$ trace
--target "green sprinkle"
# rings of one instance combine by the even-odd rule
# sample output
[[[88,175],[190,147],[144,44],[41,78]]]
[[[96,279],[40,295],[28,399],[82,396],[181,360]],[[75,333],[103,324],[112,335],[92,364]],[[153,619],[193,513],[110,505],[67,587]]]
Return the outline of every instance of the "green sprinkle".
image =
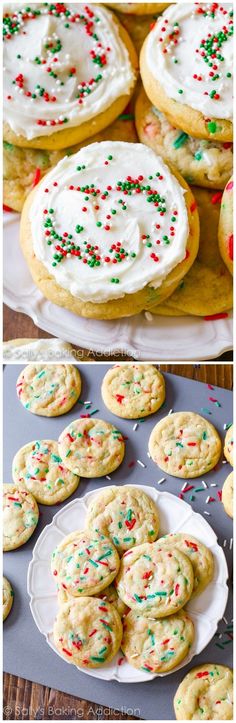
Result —
[[[58,456],[54,454],[51,454],[51,458],[54,459],[52,460],[59,463],[62,462],[62,459]]]
[[[66,452],[66,457],[70,456],[71,454],[71,450],[68,450],[67,454]]]
[[[217,129],[217,125],[214,121],[210,121],[209,123],[208,121],[207,127],[210,133],[214,134],[215,133]]]
[[[183,90],[182,89],[178,89],[178,93],[181,94],[183,94]]]
[[[122,114],[119,117],[120,120],[134,120],[134,115],[130,113],[124,114],[126,113]]]
[[[105,658],[103,657],[94,656],[90,656],[90,660],[97,662],[105,662]]]
[[[183,145],[187,140],[188,138],[188,134],[184,132],[182,132],[176,139],[173,143],[173,147],[176,149],[177,149]]]

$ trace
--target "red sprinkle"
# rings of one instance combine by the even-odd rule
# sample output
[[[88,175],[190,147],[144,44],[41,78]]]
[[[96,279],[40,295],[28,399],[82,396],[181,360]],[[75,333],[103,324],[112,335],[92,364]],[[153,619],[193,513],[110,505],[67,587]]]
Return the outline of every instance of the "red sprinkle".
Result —
[[[221,319],[228,318],[228,313],[226,312],[222,312],[220,313],[215,314],[211,315],[208,315],[204,317],[204,320],[208,321],[212,320],[216,320]]]
[[[37,167],[35,171],[35,172],[32,183],[32,187],[34,187],[39,183],[41,176],[41,172],[40,168]]]
[[[211,201],[211,202],[213,205],[220,202],[222,197],[222,191],[220,191],[216,193],[212,196]]]
[[[204,672],[200,672],[196,674],[197,679],[198,678],[201,678],[209,675],[209,672],[207,671],[202,671]]]
[[[15,212],[14,209],[13,209],[10,207],[4,204],[3,205],[3,210],[7,212]]]
[[[72,653],[66,649],[65,648],[61,648],[63,649],[61,650],[69,656],[72,656]]]

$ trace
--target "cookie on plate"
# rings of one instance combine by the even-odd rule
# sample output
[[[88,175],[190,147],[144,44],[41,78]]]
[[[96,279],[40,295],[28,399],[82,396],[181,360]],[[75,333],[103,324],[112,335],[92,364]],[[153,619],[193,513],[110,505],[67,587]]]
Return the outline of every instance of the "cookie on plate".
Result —
[[[6,619],[10,612],[12,607],[14,596],[13,590],[11,585],[7,578],[3,576],[3,621]]]
[[[28,443],[19,449],[14,457],[12,465],[12,472],[13,480],[17,483],[23,483],[32,494],[38,503],[49,505],[56,504],[65,500],[77,489],[80,479],[79,477],[68,470],[63,464],[58,452],[58,443],[53,440],[37,440]]]
[[[101,392],[103,400],[108,409],[114,414],[125,419],[134,419],[147,416],[157,411],[162,405],[165,399],[165,381],[163,376],[154,365],[137,363],[139,364],[126,364],[116,365],[107,371],[102,382]]]
[[[190,670],[179,685],[174,698],[174,709],[177,720],[233,720],[233,675],[231,669],[225,666],[211,663],[206,663]]]
[[[105,589],[114,579],[118,572],[120,564],[120,559],[116,549],[109,538],[102,535],[84,530],[77,530],[64,537],[62,541],[52,553],[51,562],[51,571],[54,576],[59,590],[63,588],[70,596],[79,597],[86,595],[95,595]]]
[[[141,74],[145,90],[153,105],[165,114],[172,125],[197,138],[228,142],[232,142],[233,80],[232,76],[233,58],[233,4],[215,5],[213,11],[208,7],[191,3],[175,3],[170,6],[158,20],[146,39],[142,48],[140,59]],[[214,61],[211,59],[214,45]]]
[[[191,185],[197,185],[204,187],[223,190],[232,173],[233,165],[233,143],[222,143],[212,140],[206,140],[198,139],[182,131],[174,125],[170,123],[166,116],[153,105],[142,88],[137,99],[135,109],[135,117],[137,130],[140,141],[150,147],[167,162],[174,164],[185,179]]]
[[[149,451],[152,459],[160,468],[170,475],[182,478],[194,478],[206,473],[216,466],[221,453],[221,441],[218,433],[214,426],[200,415],[193,412],[187,412],[176,412],[165,417],[158,422],[152,431],[149,440]]]
[[[118,468],[123,460],[125,452],[125,443],[121,432],[110,423],[96,418],[86,418],[74,420],[61,432],[58,442],[59,453],[66,467],[73,472],[84,477],[98,477],[106,475]]]
[[[170,533],[158,539],[157,544],[161,546],[162,549],[170,549],[177,548],[188,557],[193,567],[194,581],[192,596],[201,593],[213,578],[214,570],[214,559],[211,550],[205,546],[202,542],[187,533],[181,532],[179,533]]]
[[[224,443],[224,455],[228,462],[233,466],[234,462],[234,432],[233,423],[228,429],[226,432]]]
[[[107,2],[103,3],[118,11],[125,14],[137,15],[141,15],[157,13],[161,13],[167,8],[170,3],[143,3],[141,2],[137,3],[129,2],[125,3]]]
[[[123,487],[118,486],[106,488],[95,496],[92,500],[89,506],[86,519],[86,527],[90,530],[94,530],[110,537],[113,543],[121,555],[130,548],[145,542],[154,542],[157,537],[159,529],[159,516],[157,508],[154,502],[144,491],[127,485]]]
[[[164,673],[168,672],[177,666],[188,654],[194,639],[194,626],[184,609],[177,613],[158,620],[146,617],[132,610],[126,615],[123,627],[124,631],[121,647],[129,663],[134,667],[149,673]]]
[[[32,494],[27,490],[25,486],[19,483],[13,483],[11,484],[4,484],[3,489],[3,550],[8,551],[17,548],[26,543],[33,533],[38,523],[39,515],[38,505]]]
[[[81,386],[81,379],[79,371],[74,365],[68,364],[32,364],[27,365],[20,374],[18,378],[16,388],[18,397],[25,408],[29,411],[35,414],[49,417],[63,415],[72,408],[80,396]]]
[[[60,606],[54,625],[53,633],[54,637],[54,642],[59,653],[69,662],[81,667],[90,668],[96,668],[108,663],[112,659],[119,649],[122,636],[122,626],[120,617],[114,606],[108,603],[105,606],[99,598],[83,597],[76,600],[71,600]]]
[[[194,198],[184,179],[174,170],[170,170],[155,153],[144,145],[114,141],[105,141],[84,147],[77,154],[63,159],[30,194],[26,200],[21,217],[21,247],[34,280],[45,296],[55,303],[81,316],[102,319],[116,318],[132,315],[162,300],[171,294],[192,265],[198,250],[199,234],[198,215]]]
[[[137,55],[129,35],[112,13],[101,5],[73,3],[56,7],[52,10],[50,5],[39,3],[22,14],[22,10],[16,2],[7,8],[3,18],[4,46],[4,140],[15,145],[31,148],[59,150],[83,141],[111,124],[124,110],[133,92],[137,75]]]
[[[232,177],[225,188],[222,198],[218,233],[220,253],[229,271],[233,276],[233,245],[234,241],[233,234],[233,188],[234,186]]]
[[[212,315],[230,310],[233,305],[233,284],[231,275],[222,260],[217,243],[221,193],[198,187],[194,187],[194,194],[197,204],[200,221],[200,241],[198,254],[191,268],[172,295],[161,304],[152,308],[151,312],[155,314],[173,316],[179,316],[187,314],[202,316]]]
[[[231,472],[227,477],[223,485],[222,490],[222,502],[227,515],[233,518],[233,472]]]
[[[122,556],[119,572],[115,583],[120,597],[131,609],[142,615],[152,618],[163,618],[179,611],[187,602],[190,598],[192,593],[194,580],[193,569],[189,558],[178,549],[169,550],[162,548],[155,541],[153,544],[145,543],[129,550]]]
[[[87,139],[81,144],[77,144],[69,148],[56,151],[41,150],[19,147],[4,141],[3,144],[3,165],[4,169],[3,174],[4,178],[3,183],[3,198],[4,204],[17,211],[22,211],[25,199],[33,188],[37,185],[44,175],[52,168],[65,156],[78,152],[80,148],[93,142],[99,142],[105,140],[116,140],[135,143],[138,140],[132,115],[128,113],[124,113],[118,118],[110,126],[99,133]]]

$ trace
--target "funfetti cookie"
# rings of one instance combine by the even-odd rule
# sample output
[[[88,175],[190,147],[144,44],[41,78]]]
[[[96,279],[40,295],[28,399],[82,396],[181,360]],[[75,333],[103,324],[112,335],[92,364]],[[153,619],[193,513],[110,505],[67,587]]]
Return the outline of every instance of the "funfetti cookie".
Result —
[[[234,464],[234,427],[232,423],[231,426],[227,429],[224,442],[224,453],[225,457],[229,463],[233,466]]]
[[[84,668],[96,668],[108,663],[114,656],[119,649],[122,636],[122,626],[119,614],[113,605],[108,603],[104,604],[99,598],[84,597],[80,599],[69,601],[60,607],[55,621],[53,633],[55,645],[59,652],[68,662]]]
[[[179,611],[187,602],[190,598],[192,593],[194,580],[193,569],[189,558],[177,548],[170,550],[163,548],[155,542],[152,544],[146,543],[133,548],[125,552],[121,560],[119,573],[115,582],[119,596],[131,609],[148,618],[163,618]]]
[[[227,477],[223,485],[222,492],[222,502],[225,510],[228,515],[232,518],[233,518],[233,501],[234,491],[233,476],[233,472],[231,472]]]
[[[151,102],[142,87],[139,93],[135,107],[135,117],[137,130],[140,141],[150,147],[167,162],[173,163],[189,184],[203,187],[223,190],[232,173],[233,165],[233,144],[229,142],[222,143],[214,140],[204,140],[195,138],[170,123],[165,114],[158,110]]]
[[[145,41],[141,51],[140,61],[141,73],[145,90],[153,105],[166,115],[171,124],[194,137],[225,142],[232,141],[233,89],[232,69],[233,65],[233,5],[229,3],[216,4],[208,3],[181,3],[173,3],[158,20]]]
[[[165,417],[158,422],[152,431],[149,440],[149,451],[153,460],[159,467],[170,475],[182,478],[194,478],[206,473],[215,467],[219,459],[221,452],[221,441],[218,432],[210,422],[194,412],[176,412]]]
[[[59,453],[65,465],[75,474],[90,478],[103,476],[108,474],[117,469],[123,460],[125,452],[125,443],[122,434],[118,429],[108,422],[93,417],[89,418],[73,420],[62,432],[59,438],[58,443]]]
[[[89,506],[86,518],[86,526],[89,530],[93,529],[110,537],[113,543],[121,555],[128,549],[145,542],[153,542],[157,537],[159,529],[159,516],[157,508],[154,502],[145,492],[130,485],[122,487],[119,486],[106,488],[94,497]]]
[[[3,621],[6,619],[9,614],[12,607],[14,596],[13,590],[11,585],[7,578],[3,576]]]
[[[157,620],[145,617],[138,613],[132,610],[128,614],[125,618],[123,626],[124,629],[121,647],[130,665],[140,670],[150,673],[165,673],[176,667],[188,654],[194,639],[194,625],[184,609],[165,618]]]
[[[126,31],[115,16],[99,4],[65,3],[54,4],[34,3],[29,7],[19,4],[5,4],[3,21],[4,53],[4,140],[18,146],[55,150],[74,145],[93,135],[112,123],[125,108],[134,89],[136,78],[137,56],[133,45]]]
[[[198,215],[195,200],[186,183],[175,171],[171,171],[152,150],[141,144],[105,141],[82,148],[77,154],[63,159],[42,181],[27,198],[22,214],[21,225],[21,246],[34,280],[45,296],[55,303],[83,316],[102,319],[117,318],[134,314],[162,300],[171,294],[192,265],[197,253],[199,237]]]
[[[97,533],[89,532],[89,530],[79,530],[73,532],[66,536],[53,552],[51,559],[51,570],[59,590],[63,588],[70,596],[79,597],[86,595],[95,595],[105,589],[114,579],[118,572],[120,564],[119,556],[116,549],[109,538]]]
[[[77,475],[75,475],[64,466],[62,460],[59,455],[57,442],[53,440],[37,440],[28,443],[19,449],[14,457],[12,465],[12,474],[14,481],[23,483],[34,496],[37,502],[48,505],[56,504],[65,500],[77,489],[80,479]]]
[[[27,490],[25,486],[20,483],[3,484],[3,550],[8,551],[17,548],[26,543],[33,533],[38,523],[39,513],[37,502],[31,493]]]
[[[190,670],[179,685],[174,698],[174,709],[177,720],[233,720],[233,675],[231,669],[225,666],[211,663],[206,663]]]
[[[147,416],[157,411],[163,403],[165,398],[165,381],[163,376],[154,365],[137,363],[139,364],[126,364],[116,365],[107,371],[103,380],[101,390],[102,397],[105,404],[112,413],[120,417],[128,419],[133,419]]]
[[[220,216],[218,233],[220,253],[229,271],[233,276],[233,246],[234,242],[233,229],[233,186],[234,188],[233,178],[231,178],[225,188],[222,198]]]
[[[19,375],[16,386],[17,396],[25,408],[32,413],[39,415],[50,417],[57,416],[64,414],[72,408],[80,396],[81,386],[81,379],[79,371],[74,365],[68,364],[34,364],[32,363],[27,365]]]

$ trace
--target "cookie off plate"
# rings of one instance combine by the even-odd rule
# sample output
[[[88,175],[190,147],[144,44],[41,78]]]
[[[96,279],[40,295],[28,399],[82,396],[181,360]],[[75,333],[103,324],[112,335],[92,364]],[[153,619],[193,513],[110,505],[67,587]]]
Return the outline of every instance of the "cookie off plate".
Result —
[[[160,526],[159,537],[170,532],[183,532],[192,534],[210,549],[214,557],[214,575],[212,580],[202,593],[190,600],[186,608],[195,626],[195,638],[189,654],[178,666],[168,673],[158,675],[170,675],[186,665],[205,648],[216,632],[218,623],[224,613],[228,596],[228,571],[224,553],[222,549],[218,544],[216,535],[206,520],[198,513],[194,512],[189,504],[168,492],[161,492],[152,486],[135,485],[135,488],[145,491],[156,502],[160,516]],[[44,528],[35,545],[31,561],[28,569],[27,588],[30,599],[30,608],[35,622],[39,630],[45,637],[49,646],[59,655],[53,640],[53,625],[58,609],[56,586],[50,570],[50,559],[52,551],[60,543],[64,536],[75,530],[84,528],[87,509],[92,499],[104,489],[100,488],[88,493],[84,497],[73,500],[56,513],[51,523]],[[148,681],[160,676],[142,672],[130,666],[120,651],[109,664],[96,669],[78,668],[84,673],[97,678],[108,681],[115,680],[122,683],[136,683]],[[194,664],[198,663],[196,658]]]
[[[160,317],[143,313],[135,316],[109,321],[101,321],[79,317],[68,310],[54,304],[45,298],[34,284],[19,245],[19,214],[7,212],[4,215],[4,302],[12,309],[26,314],[32,318],[36,326],[65,341],[77,345],[79,340],[80,346],[96,352],[113,354],[118,352],[126,354],[140,360],[176,361],[183,360],[190,361],[215,358],[223,353],[232,349],[232,317],[206,321],[204,318],[187,316],[177,317]]]

